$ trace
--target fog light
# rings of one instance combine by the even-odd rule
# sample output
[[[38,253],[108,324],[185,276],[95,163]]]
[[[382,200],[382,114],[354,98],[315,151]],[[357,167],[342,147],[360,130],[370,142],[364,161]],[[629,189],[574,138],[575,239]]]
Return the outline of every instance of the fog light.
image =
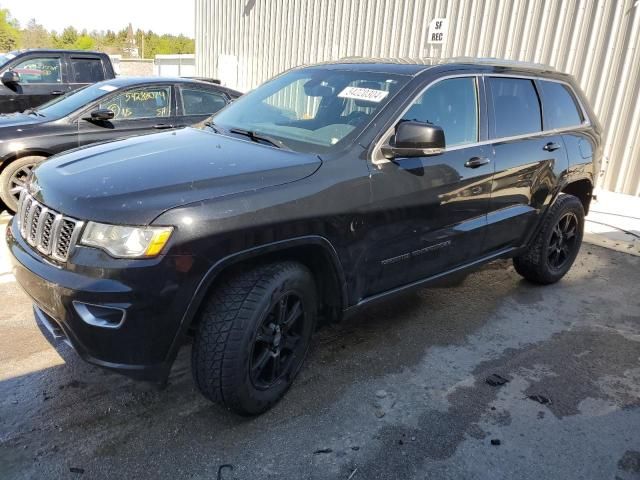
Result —
[[[119,328],[125,320],[126,312],[124,308],[91,304],[73,301],[73,306],[80,317],[86,324],[104,328]]]

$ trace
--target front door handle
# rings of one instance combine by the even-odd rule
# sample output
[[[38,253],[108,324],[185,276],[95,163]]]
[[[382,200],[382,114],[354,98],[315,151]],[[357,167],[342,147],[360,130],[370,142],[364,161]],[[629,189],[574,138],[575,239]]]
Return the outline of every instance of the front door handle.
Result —
[[[153,126],[154,129],[167,129],[174,128],[174,126],[170,124],[167,124],[161,123]]]
[[[65,92],[64,91],[56,90],[51,92],[51,95],[63,95]]]
[[[557,150],[561,148],[560,144],[553,142],[549,142],[542,148],[546,151],[551,152]]]
[[[470,168],[477,168],[483,165],[490,163],[490,159],[489,159],[485,157],[474,157],[470,159],[464,164],[465,167]]]

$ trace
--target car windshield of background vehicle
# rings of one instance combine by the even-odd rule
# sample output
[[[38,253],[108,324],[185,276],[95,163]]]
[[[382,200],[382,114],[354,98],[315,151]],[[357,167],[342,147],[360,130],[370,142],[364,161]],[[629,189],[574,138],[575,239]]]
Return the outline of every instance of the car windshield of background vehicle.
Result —
[[[355,138],[408,80],[405,76],[371,72],[310,68],[287,73],[268,82],[242,97],[213,117],[216,126],[226,130],[239,129],[274,138],[292,150],[308,153],[322,153],[347,144],[349,140]]]
[[[15,58],[15,55],[11,53],[5,53],[7,54],[0,55],[0,68],[10,61]]]
[[[95,84],[76,90],[54,99],[37,108],[38,113],[50,118],[61,118],[106,95],[118,88],[103,84]]]

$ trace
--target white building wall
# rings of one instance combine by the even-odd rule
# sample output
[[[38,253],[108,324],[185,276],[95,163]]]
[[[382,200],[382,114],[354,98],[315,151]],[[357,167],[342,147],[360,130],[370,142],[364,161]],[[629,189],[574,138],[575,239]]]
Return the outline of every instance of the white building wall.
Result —
[[[640,196],[640,0],[196,0],[196,75],[220,79],[232,87],[246,91],[274,75],[294,66],[350,56],[454,57],[459,56],[495,57],[544,63],[574,75],[586,93],[606,131],[604,168],[599,187]],[[444,45],[430,45],[427,41],[428,23],[436,17],[447,17],[449,24],[449,34]]]

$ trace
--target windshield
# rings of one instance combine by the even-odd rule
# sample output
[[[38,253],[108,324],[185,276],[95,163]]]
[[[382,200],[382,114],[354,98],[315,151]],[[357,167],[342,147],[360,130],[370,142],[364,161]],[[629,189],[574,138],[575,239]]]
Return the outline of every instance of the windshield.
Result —
[[[406,82],[408,77],[397,75],[359,71],[308,68],[287,73],[268,82],[234,102],[212,118],[216,125],[227,131],[238,129],[274,138],[290,149],[302,152],[321,153],[347,143],[361,132],[373,117]]]
[[[88,86],[68,93],[62,96],[57,97],[37,108],[37,112],[47,117],[60,118],[70,114],[95,100],[116,90],[117,88],[108,84],[100,83]]]
[[[12,53],[6,53],[4,54],[0,54],[0,68],[1,68],[7,63],[14,58],[15,58],[15,55]]]

